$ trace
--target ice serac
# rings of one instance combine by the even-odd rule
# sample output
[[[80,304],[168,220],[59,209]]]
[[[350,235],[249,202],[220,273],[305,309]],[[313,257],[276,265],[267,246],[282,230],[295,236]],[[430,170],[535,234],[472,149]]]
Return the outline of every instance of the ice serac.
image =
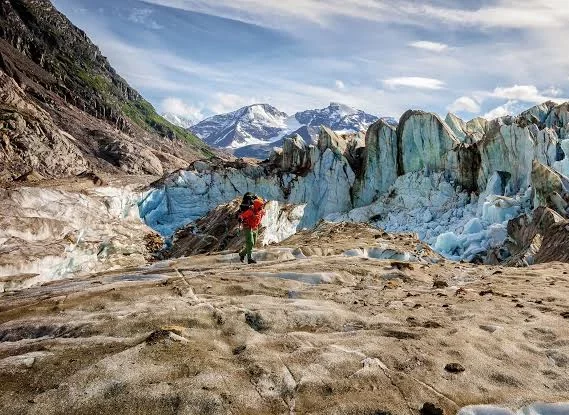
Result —
[[[292,172],[303,171],[310,168],[310,150],[308,146],[300,135],[296,135],[292,137],[286,138],[283,143],[282,158],[282,170],[285,172]]]
[[[461,119],[454,114],[448,113],[445,119],[445,122],[451,129],[456,136],[458,140],[464,143],[471,144],[475,143],[481,140],[487,130],[488,125],[488,121],[482,117],[478,117],[466,122]]]
[[[170,236],[178,228],[198,219],[220,204],[226,203],[248,191],[256,193],[266,199],[279,201],[297,205],[306,205],[300,227],[311,226],[328,214],[340,211],[347,211],[353,207],[350,192],[355,180],[355,174],[348,159],[344,154],[347,148],[346,141],[331,131],[322,130],[318,146],[306,146],[303,151],[301,141],[290,141],[290,153],[281,155],[283,161],[274,165],[271,161],[260,163],[250,163],[242,161],[230,162],[215,160],[208,162],[200,161],[192,164],[188,170],[180,170],[154,186],[140,204],[141,214],[148,224],[166,236]],[[293,160],[310,161],[310,169],[299,171]],[[285,159],[288,167],[297,169],[293,172],[283,171],[282,164]]]
[[[483,137],[486,132],[488,128],[488,121],[484,118],[480,117],[476,117],[466,123],[466,127],[465,131],[467,135],[467,139],[466,142],[474,143],[479,141]]]
[[[453,132],[459,141],[464,142],[466,139],[466,123],[456,115],[449,112],[445,118],[445,122]]]
[[[355,192],[357,196],[357,206],[363,206],[368,205],[378,199],[380,195],[388,191],[397,178],[397,136],[395,128],[383,120],[380,120],[371,125],[366,134],[365,143],[363,173],[361,179],[358,179],[357,188]]]
[[[530,177],[533,159],[549,164],[556,160],[557,154],[557,139],[550,129],[540,130],[533,124],[527,125],[511,117],[503,117],[492,122],[484,138],[477,144],[481,158],[481,166],[478,179],[478,187],[484,188],[490,176],[497,171],[505,171],[511,175],[507,190],[507,194],[514,194],[530,186]]]
[[[440,119],[438,115],[417,110],[411,110],[403,114],[397,130],[398,142],[398,174],[402,175],[410,172],[421,171],[429,172],[446,171],[456,174],[458,170],[458,159],[456,150],[460,143],[450,128]]]
[[[120,267],[139,266],[146,263],[148,254],[146,237],[155,233],[140,220],[137,204],[140,195],[129,186],[119,187],[93,187],[82,183],[80,191],[35,187],[20,187],[13,189],[0,189],[0,207],[3,213],[0,217],[0,292],[28,287],[44,282],[92,272],[102,271]]]
[[[549,112],[546,117],[544,122],[547,127],[554,128],[558,129],[558,135],[561,140],[569,138],[568,134],[569,132],[569,101],[564,103],[550,108]]]

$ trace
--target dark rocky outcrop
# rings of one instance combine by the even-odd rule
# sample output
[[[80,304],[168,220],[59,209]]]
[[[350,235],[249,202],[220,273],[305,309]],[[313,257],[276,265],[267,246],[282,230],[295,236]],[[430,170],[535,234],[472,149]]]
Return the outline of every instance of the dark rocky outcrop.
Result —
[[[47,0],[8,0],[0,2],[0,81],[2,85],[0,104],[0,134],[3,150],[0,154],[0,180],[9,181],[34,169],[45,173],[49,177],[60,177],[87,169],[100,170],[112,173],[145,173],[158,174],[187,165],[189,161],[211,154],[206,145],[190,133],[171,124],[156,114],[152,106],[121,78],[84,32],[77,28]],[[129,157],[105,157],[104,146],[102,153],[98,136],[110,137],[109,141],[129,153]]]

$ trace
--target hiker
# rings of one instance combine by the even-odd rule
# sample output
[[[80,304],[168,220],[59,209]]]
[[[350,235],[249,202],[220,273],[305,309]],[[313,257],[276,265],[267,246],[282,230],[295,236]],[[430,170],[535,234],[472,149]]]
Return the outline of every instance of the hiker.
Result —
[[[245,239],[245,247],[239,252],[240,261],[244,263],[245,256],[247,256],[248,264],[255,264],[256,262],[252,257],[252,250],[256,243],[258,235],[258,230],[265,212],[264,207],[266,203],[261,198],[248,194],[247,193],[243,199],[242,207],[243,211],[239,215],[239,220],[243,225],[243,232]],[[247,197],[251,203],[247,209],[247,207]]]

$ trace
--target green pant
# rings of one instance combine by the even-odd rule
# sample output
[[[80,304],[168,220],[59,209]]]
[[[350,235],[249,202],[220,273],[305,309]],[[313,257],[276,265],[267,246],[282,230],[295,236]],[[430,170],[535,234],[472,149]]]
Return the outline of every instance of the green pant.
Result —
[[[250,260],[252,257],[252,252],[257,240],[258,234],[258,230],[253,230],[247,227],[243,227],[243,232],[245,239],[245,246],[240,253],[241,257],[246,255]]]

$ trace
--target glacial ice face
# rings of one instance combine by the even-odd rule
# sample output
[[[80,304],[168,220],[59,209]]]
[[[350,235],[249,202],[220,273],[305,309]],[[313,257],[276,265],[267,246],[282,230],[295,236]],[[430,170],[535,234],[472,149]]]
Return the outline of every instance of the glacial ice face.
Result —
[[[203,216],[213,208],[241,196],[247,192],[253,192],[267,200],[274,200],[299,205],[306,205],[300,227],[312,227],[319,219],[332,212],[345,211],[353,208],[349,189],[354,185],[355,175],[346,158],[340,155],[327,146],[322,153],[317,147],[309,146],[312,168],[305,176],[280,172],[270,175],[260,166],[249,166],[243,169],[227,168],[216,170],[208,169],[199,165],[193,170],[181,171],[168,178],[160,188],[149,191],[143,198],[139,206],[141,215],[147,224],[165,236],[171,236],[175,230]]]
[[[369,204],[376,200],[379,196],[389,190],[397,178],[397,137],[395,128],[387,123],[383,120],[382,119],[370,126],[366,135],[366,146],[364,164],[364,171],[363,178],[358,181],[359,189],[355,192],[357,195],[357,206],[364,206]]]
[[[552,166],[555,170],[564,175],[569,177],[569,139],[565,139],[560,142],[560,146],[564,154],[564,159],[554,162]]]
[[[451,114],[446,117],[450,126],[435,115],[419,111],[407,111],[396,129],[378,120],[367,132],[363,153],[357,141],[351,142],[326,129],[322,129],[317,146],[308,146],[297,138],[288,140],[282,154],[273,156],[274,165],[231,167],[196,163],[193,170],[178,173],[166,180],[163,186],[150,192],[141,203],[141,213],[147,223],[165,235],[169,235],[179,226],[203,216],[214,207],[250,190],[268,199],[305,206],[297,228],[310,227],[322,218],[332,221],[370,221],[390,232],[416,232],[420,238],[450,258],[472,260],[481,253],[501,245],[505,238],[507,221],[522,213],[532,211],[532,203],[555,207],[562,215],[567,213],[567,186],[549,174],[532,174],[535,163],[564,172],[569,171],[568,162],[559,149],[559,136],[565,134],[568,108],[565,104],[555,107],[548,103],[529,109],[517,118],[505,117],[489,122],[477,118],[466,123]],[[569,155],[569,138],[560,144],[565,153]],[[555,192],[547,191],[553,185]]]
[[[102,187],[85,190],[81,193],[61,190],[35,187],[1,190],[0,204],[3,213],[0,219],[0,249],[2,256],[0,263],[0,290],[25,288],[40,283],[66,277],[72,274],[89,272],[121,266],[138,265],[145,263],[145,235],[152,232],[139,217],[137,203],[140,197],[139,193],[126,188]]]
[[[305,205],[294,206],[289,212],[281,203],[272,201],[266,205],[266,214],[262,221],[262,225],[265,229],[261,242],[262,246],[280,242],[295,234],[297,231],[304,215]]]
[[[426,175],[420,171],[400,176],[389,193],[373,204],[347,212],[329,215],[324,219],[335,222],[371,222],[389,232],[413,232],[440,253],[453,260],[471,260],[481,253],[501,245],[507,237],[507,221],[530,209],[531,190],[514,198],[503,197],[503,188],[496,184],[499,180],[499,174],[491,180],[487,190],[478,198],[466,192],[459,191],[453,183],[448,182],[443,172]]]
[[[460,143],[452,131],[437,115],[416,111],[407,111],[402,117],[398,131],[399,157],[399,174],[420,171],[435,172],[443,170],[451,171],[458,169],[457,151],[453,151]]]

